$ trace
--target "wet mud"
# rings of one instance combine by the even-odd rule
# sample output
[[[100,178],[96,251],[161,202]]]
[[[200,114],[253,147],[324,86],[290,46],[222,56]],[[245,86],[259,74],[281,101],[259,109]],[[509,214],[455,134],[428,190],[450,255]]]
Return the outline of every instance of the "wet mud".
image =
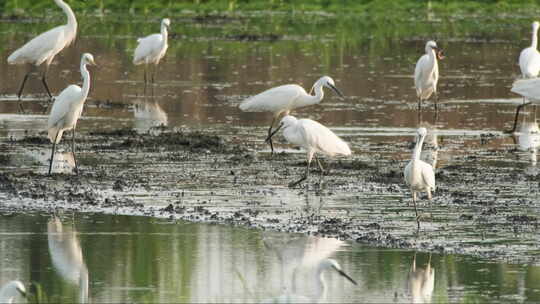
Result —
[[[479,158],[473,155],[455,155],[451,164],[440,165],[436,171],[437,188],[431,205],[423,195],[420,201],[421,229],[417,231],[410,193],[404,184],[402,174],[406,161],[364,153],[356,153],[352,157],[332,160],[322,158],[328,172],[324,175],[313,165],[310,180],[293,189],[286,187],[289,182],[300,177],[306,168],[305,154],[289,149],[270,155],[262,142],[254,144],[233,136],[220,136],[200,130],[173,129],[158,127],[143,134],[129,128],[79,134],[77,140],[79,175],[68,166],[50,176],[46,174],[50,146],[43,133],[3,142],[0,147],[5,153],[1,161],[6,164],[0,175],[0,193],[4,202],[0,207],[2,213],[38,211],[55,212],[61,209],[67,211],[142,215],[182,220],[231,224],[254,228],[328,236],[391,248],[412,248],[423,251],[467,254],[519,263],[538,263],[538,200],[539,178],[537,170],[523,172],[523,168],[488,165],[500,151],[485,149]],[[32,151],[43,156],[40,160],[30,161],[15,171],[9,164],[23,151]],[[67,133],[58,153],[70,155]],[[520,153],[511,147],[503,152],[511,158]],[[400,143],[394,149],[410,149],[410,143]],[[380,144],[372,144],[365,149],[375,151]],[[451,141],[447,140],[444,147],[452,147]],[[478,135],[476,140],[480,140],[486,135]]]

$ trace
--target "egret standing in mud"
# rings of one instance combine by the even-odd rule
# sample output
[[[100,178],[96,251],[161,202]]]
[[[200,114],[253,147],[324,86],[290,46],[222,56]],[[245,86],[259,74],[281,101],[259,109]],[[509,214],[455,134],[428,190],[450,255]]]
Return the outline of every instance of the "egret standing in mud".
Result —
[[[405,168],[404,173],[405,182],[411,188],[413,202],[415,210],[417,225],[420,230],[420,226],[419,217],[416,204],[417,192],[426,192],[430,201],[432,197],[431,191],[435,191],[435,175],[433,167],[429,164],[421,160],[420,156],[424,140],[427,134],[427,129],[422,127],[417,130],[416,143],[412,154],[412,158]]]
[[[63,10],[67,17],[67,24],[56,27],[35,37],[23,46],[12,53],[7,60],[9,64],[24,64],[29,63],[38,66],[45,62],[45,68],[41,80],[50,98],[53,98],[46,81],[46,77],[49,66],[56,55],[75,40],[77,29],[77,20],[70,6],[61,0],[55,0],[55,3]],[[25,75],[25,76],[18,92],[18,98],[20,99],[25,84],[32,70]]]
[[[72,130],[72,142],[71,146],[75,165],[75,170],[78,174],[78,169],[75,154],[75,131],[77,122],[82,112],[84,104],[88,95],[90,87],[90,75],[86,65],[95,65],[94,59],[92,55],[88,53],[84,53],[81,58],[80,71],[83,78],[83,88],[76,85],[71,85],[64,89],[56,99],[49,114],[48,125],[48,137],[52,143],[52,149],[48,174],[51,174],[56,144],[61,140],[63,132],[68,130]]]
[[[343,99],[343,95],[335,86],[334,80],[328,76],[323,76],[315,82],[309,94],[300,86],[296,84],[292,84],[284,85],[272,88],[249,98],[243,101],[239,106],[242,111],[251,112],[273,112],[273,119],[269,129],[267,140],[270,145],[272,155],[274,151],[272,140],[270,135],[274,124],[281,114],[288,116],[291,110],[302,107],[320,103],[324,96],[323,86],[329,88],[336,92]],[[310,95],[314,91],[316,95]]]
[[[24,286],[21,281],[15,280],[7,283],[3,286],[0,289],[0,303],[13,303],[13,300],[18,296],[26,297],[26,291]]]
[[[275,298],[263,300],[261,303],[318,303],[326,300],[327,294],[327,289],[326,282],[324,278],[324,272],[327,270],[334,270],[353,284],[357,286],[357,282],[342,270],[338,262],[332,259],[324,259],[318,264],[316,272],[314,272],[315,277],[316,289],[316,293],[313,298],[309,298],[305,296],[292,293],[293,294],[285,294]]]
[[[143,64],[145,65],[144,76],[145,88],[147,81],[147,68],[148,64],[153,64],[154,66],[151,78],[153,84],[157,66],[160,60],[164,57],[168,47],[168,29],[170,26],[170,21],[168,18],[164,18],[161,23],[161,30],[159,34],[152,34],[143,38],[138,38],[138,44],[135,50],[133,62],[136,65]]]
[[[418,99],[418,110],[421,110],[421,105],[422,101],[427,100],[433,94],[435,94],[435,109],[437,110],[438,95],[437,90],[437,84],[439,77],[438,59],[443,59],[442,49],[438,48],[435,41],[429,41],[426,43],[425,50],[426,54],[420,57],[416,64],[414,76],[414,81]]]
[[[521,51],[519,58],[519,65],[523,78],[533,78],[538,77],[540,70],[540,53],[537,49],[538,40],[538,36],[537,36],[540,25],[538,21],[532,22],[532,37],[531,46],[526,48]]]
[[[309,177],[309,172],[311,160],[314,156],[323,174],[325,172],[319,160],[315,155],[316,152],[320,152],[332,157],[336,155],[350,155],[351,151],[348,145],[328,128],[317,122],[309,119],[297,119],[292,116],[288,115],[283,117],[279,125],[274,132],[270,134],[266,140],[269,141],[279,130],[283,128],[283,134],[287,141],[293,144],[303,147],[307,152],[307,165],[305,175],[298,180],[289,184],[289,187],[294,187]]]

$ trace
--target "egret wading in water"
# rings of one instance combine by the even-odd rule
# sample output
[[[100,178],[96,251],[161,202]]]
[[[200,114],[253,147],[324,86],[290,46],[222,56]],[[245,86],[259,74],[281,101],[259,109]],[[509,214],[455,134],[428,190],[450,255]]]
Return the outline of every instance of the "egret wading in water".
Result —
[[[519,58],[519,65],[523,78],[533,78],[538,77],[540,70],[540,53],[537,49],[538,41],[538,36],[537,36],[540,25],[538,21],[532,22],[532,33],[531,46],[526,48],[521,51]]]
[[[92,55],[88,53],[84,53],[81,58],[80,69],[83,80],[83,84],[82,88],[76,85],[71,85],[64,89],[55,100],[50,113],[48,121],[48,137],[52,143],[52,149],[49,168],[49,175],[51,173],[56,144],[60,142],[63,132],[68,130],[72,130],[72,141],[71,145],[75,166],[75,170],[78,174],[78,169],[75,154],[75,132],[77,121],[81,115],[83,107],[89,92],[90,86],[90,74],[86,66],[89,65],[95,65],[94,59]]]
[[[305,296],[301,295],[294,294],[285,294],[275,298],[269,299],[262,301],[262,303],[318,303],[326,300],[327,296],[327,289],[326,282],[324,278],[324,273],[328,270],[334,270],[339,274],[344,277],[353,284],[357,286],[357,282],[342,270],[338,262],[332,259],[326,259],[322,260],[318,265],[315,273],[315,289],[316,293],[313,298],[309,298]]]
[[[7,283],[3,286],[0,289],[0,303],[13,303],[13,301],[17,296],[21,296],[25,298],[27,294],[24,286],[21,282],[17,280],[14,280]]]
[[[170,21],[168,18],[164,18],[161,22],[161,30],[159,34],[152,34],[137,40],[138,44],[135,50],[133,62],[136,65],[145,64],[144,76],[145,88],[147,83],[147,68],[148,64],[153,64],[154,66],[151,78],[153,84],[158,63],[164,56],[168,47],[168,29],[170,26]]]
[[[314,156],[323,174],[325,172],[319,160],[315,155],[316,151],[332,157],[336,155],[351,155],[351,151],[348,145],[328,128],[317,122],[309,119],[297,119],[292,116],[288,115],[283,117],[278,127],[267,137],[267,142],[281,129],[283,129],[283,134],[287,141],[293,144],[303,147],[307,152],[307,165],[305,175],[298,180],[289,184],[289,187],[294,187],[309,177],[310,164]]]
[[[274,123],[278,120],[281,114],[285,116],[289,115],[290,111],[297,108],[317,104],[321,102],[324,96],[323,86],[331,89],[343,99],[343,95],[335,86],[334,80],[328,76],[323,76],[315,82],[309,94],[300,86],[296,84],[288,84],[272,88],[249,98],[243,101],[239,106],[242,111],[249,112],[273,112],[273,117],[272,122],[268,131],[267,141],[270,145],[272,155],[274,151],[271,135]],[[316,95],[311,95],[313,91]]]
[[[419,217],[416,204],[417,192],[427,192],[429,201],[433,198],[431,192],[435,190],[435,175],[433,167],[429,164],[421,160],[420,156],[424,140],[427,134],[427,129],[422,127],[417,130],[416,143],[412,154],[412,158],[405,168],[404,173],[405,182],[411,188],[413,202],[415,210],[417,225],[420,230],[420,226]]]
[[[438,60],[442,60],[444,58],[442,49],[438,48],[435,41],[429,41],[426,43],[425,50],[426,54],[420,57],[416,64],[414,76],[414,81],[418,99],[418,110],[421,110],[421,105],[422,101],[429,99],[432,94],[435,94],[435,109],[437,110],[438,95],[437,90],[437,86],[439,75]]]
[[[45,62],[45,68],[41,80],[50,98],[52,99],[52,95],[46,81],[46,77],[49,66],[56,55],[75,40],[77,29],[77,20],[70,6],[61,0],[53,0],[63,10],[67,17],[67,24],[56,27],[37,36],[11,54],[7,60],[9,64],[31,64],[34,66],[39,66]],[[28,78],[32,71],[31,69],[25,76],[17,95],[20,100],[23,89]]]
[[[519,114],[522,108],[526,106],[531,104],[536,105],[540,104],[540,78],[532,78],[528,79],[522,79],[515,81],[512,87],[511,91],[521,96],[529,101],[518,105],[515,116],[513,127],[508,133],[512,133],[516,130]],[[534,110],[536,111],[536,107]]]

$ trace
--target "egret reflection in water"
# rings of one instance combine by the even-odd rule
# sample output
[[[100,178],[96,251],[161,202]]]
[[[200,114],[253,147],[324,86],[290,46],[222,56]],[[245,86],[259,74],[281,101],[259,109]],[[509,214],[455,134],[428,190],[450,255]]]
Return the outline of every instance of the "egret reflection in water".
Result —
[[[80,303],[88,303],[89,281],[88,271],[84,261],[82,250],[74,228],[67,225],[63,225],[58,217],[53,216],[48,222],[47,226],[49,251],[54,268],[61,277],[67,281],[79,287],[79,299]]]
[[[435,277],[435,271],[431,265],[431,253],[429,256],[427,264],[424,268],[420,267],[417,267],[416,258],[417,254],[415,252],[410,270],[408,274],[407,283],[407,288],[410,294],[412,303],[431,303],[433,294]]]
[[[146,98],[139,100],[135,101],[134,106],[134,124],[135,128],[141,132],[146,132],[155,127],[166,126],[168,125],[168,116],[154,97],[149,98],[151,99]]]
[[[342,276],[354,284],[357,283],[342,270],[338,262],[328,258],[342,246],[344,242],[334,238],[326,238],[311,236],[305,236],[294,234],[288,236],[278,233],[266,232],[263,237],[263,241],[266,247],[273,252],[277,256],[280,269],[280,274],[281,286],[280,295],[261,301],[265,303],[307,303],[320,302],[326,300],[328,292],[328,288],[324,277],[329,270],[334,270]]]
[[[528,122],[525,118],[522,123],[518,134],[517,135],[517,140],[518,150],[525,151],[530,153],[530,160],[532,165],[536,165],[537,161],[537,155],[538,149],[540,145],[540,129],[537,121],[536,120],[536,115],[533,115],[533,119]]]

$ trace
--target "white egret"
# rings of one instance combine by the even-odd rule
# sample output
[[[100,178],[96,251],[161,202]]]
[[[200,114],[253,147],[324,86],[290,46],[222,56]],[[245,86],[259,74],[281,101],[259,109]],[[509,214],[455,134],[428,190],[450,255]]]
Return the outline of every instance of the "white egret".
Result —
[[[13,300],[18,296],[26,297],[26,290],[24,286],[21,281],[16,280],[14,280],[7,283],[3,286],[0,289],[0,303],[13,303]]]
[[[314,156],[323,174],[324,170],[320,162],[315,155],[316,152],[320,152],[332,157],[336,155],[350,155],[351,151],[348,145],[328,128],[317,122],[309,119],[297,119],[293,116],[288,115],[283,117],[279,126],[268,136],[267,141],[283,127],[283,134],[287,141],[293,144],[303,147],[307,152],[307,163],[306,172],[304,176],[298,180],[289,184],[289,187],[293,187],[308,178],[311,160]]]
[[[322,259],[319,263],[315,272],[315,288],[316,293],[313,298],[310,298],[302,295],[298,295],[293,293],[285,294],[275,298],[262,301],[262,303],[317,303],[325,301],[327,296],[327,290],[326,283],[324,277],[324,272],[330,269],[335,271],[342,276],[355,285],[358,283],[342,270],[338,262],[332,259]]]
[[[416,202],[416,198],[417,192],[426,192],[430,201],[432,197],[431,191],[435,191],[435,175],[433,167],[429,164],[421,160],[420,156],[424,140],[427,134],[427,130],[424,127],[417,129],[416,144],[412,154],[412,158],[405,168],[404,173],[405,182],[411,188],[413,202],[415,210],[417,224],[419,230],[420,225]]]
[[[159,62],[164,56],[167,50],[168,46],[167,39],[168,41],[168,31],[167,31],[170,26],[170,21],[168,18],[164,18],[161,22],[161,32],[158,34],[152,34],[148,36],[138,39],[138,44],[135,50],[134,55],[133,63],[136,65],[145,64],[144,79],[146,86],[147,80],[147,64],[154,64],[154,69],[152,73],[152,83],[154,83],[154,76]]]
[[[433,94],[435,94],[435,109],[437,109],[438,94],[437,93],[437,84],[439,77],[438,59],[443,60],[442,49],[438,48],[435,41],[428,41],[425,46],[425,52],[427,53],[420,57],[416,64],[414,76],[414,81],[418,99],[418,108],[420,111],[422,101],[428,99]]]
[[[532,22],[532,33],[531,46],[526,48],[521,51],[519,58],[519,64],[523,79],[524,78],[533,78],[538,77],[540,70],[540,53],[537,49],[538,39],[537,35],[540,24],[538,21]]]
[[[426,268],[416,267],[416,253],[415,251],[412,264],[408,276],[407,283],[410,293],[412,297],[412,303],[432,303],[432,299],[434,287],[435,274],[435,270],[431,266],[431,254],[429,254],[428,262]]]
[[[315,82],[309,94],[300,86],[296,84],[288,84],[272,88],[249,98],[243,101],[239,106],[242,111],[251,112],[273,112],[273,119],[268,132],[268,137],[272,133],[272,129],[275,122],[281,114],[288,116],[291,110],[302,107],[320,103],[324,96],[323,86],[329,88],[336,92],[343,99],[343,95],[335,86],[334,80],[328,76],[323,76]],[[269,142],[272,154],[274,150],[271,138]],[[310,95],[314,91],[316,95]]]
[[[84,53],[81,58],[80,69],[83,80],[83,84],[82,88],[76,85],[71,85],[64,89],[55,100],[49,115],[48,124],[48,138],[53,142],[49,168],[49,175],[51,172],[56,144],[61,140],[63,132],[68,130],[72,130],[72,152],[74,157],[75,169],[78,173],[77,163],[75,155],[75,130],[78,119],[82,113],[83,107],[89,92],[90,86],[90,75],[86,65],[95,65],[94,59],[92,55],[88,53]]]
[[[514,82],[511,91],[523,97],[529,101],[518,105],[516,112],[513,128],[508,132],[512,133],[516,130],[519,114],[522,108],[530,104],[536,105],[540,104],[540,78],[532,78],[528,79],[520,79]]]
[[[38,66],[45,62],[45,68],[41,80],[50,98],[53,98],[46,81],[46,77],[49,66],[56,55],[75,40],[77,29],[77,20],[70,6],[61,0],[53,0],[63,10],[67,17],[67,24],[56,27],[35,37],[23,46],[12,53],[7,60],[9,64],[24,64],[29,63]],[[25,76],[18,92],[18,98],[20,99],[23,89],[29,75],[33,71],[29,71]]]

